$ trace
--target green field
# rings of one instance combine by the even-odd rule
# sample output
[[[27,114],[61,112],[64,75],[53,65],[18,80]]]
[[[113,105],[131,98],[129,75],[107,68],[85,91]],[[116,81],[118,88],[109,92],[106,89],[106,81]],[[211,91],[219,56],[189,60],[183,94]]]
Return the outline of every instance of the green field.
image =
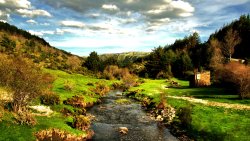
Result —
[[[181,107],[192,107],[192,118],[191,129],[188,130],[188,133],[193,137],[198,140],[233,140],[237,141],[239,140],[243,141],[245,140],[249,140],[250,136],[250,110],[245,110],[227,109],[223,107],[213,107],[202,104],[192,103],[188,102],[188,101],[171,98],[167,98],[167,103],[177,109]],[[226,103],[235,103],[239,104],[250,105],[250,100],[239,100],[238,96],[228,92],[224,89],[216,88],[188,88],[188,81],[184,81],[176,79],[172,79],[182,85],[178,88],[165,88],[169,86],[169,82],[166,82],[166,80],[155,80],[145,79],[145,83],[141,84],[140,86],[131,88],[130,91],[139,90],[143,90],[140,94],[153,98],[153,102],[159,102],[160,98],[160,91],[166,95],[177,96],[191,96],[197,98],[205,99],[210,101],[214,101]]]
[[[84,96],[84,100],[87,102],[94,102],[100,97],[91,92],[89,89],[95,87],[95,82],[103,81],[107,84],[111,85],[113,81],[108,81],[99,79],[89,76],[85,76],[78,74],[69,74],[65,72],[56,70],[43,70],[46,72],[52,74],[56,78],[53,84],[53,91],[60,96],[61,104],[53,106],[50,106],[54,113],[50,117],[42,116],[36,116],[37,124],[33,127],[28,126],[24,125],[19,125],[14,122],[14,118],[13,113],[6,111],[2,120],[0,123],[0,140],[9,141],[15,140],[16,141],[28,141],[35,140],[34,133],[40,130],[52,128],[56,128],[64,130],[74,134],[86,134],[82,131],[72,128],[69,124],[73,121],[73,117],[67,117],[63,116],[60,112],[62,108],[66,107],[69,109],[73,109],[73,107],[68,105],[64,105],[62,101],[75,95],[80,95]],[[70,83],[72,90],[65,90],[64,87],[65,83]],[[34,103],[38,104],[39,99]],[[88,83],[92,83],[94,85],[88,85]]]

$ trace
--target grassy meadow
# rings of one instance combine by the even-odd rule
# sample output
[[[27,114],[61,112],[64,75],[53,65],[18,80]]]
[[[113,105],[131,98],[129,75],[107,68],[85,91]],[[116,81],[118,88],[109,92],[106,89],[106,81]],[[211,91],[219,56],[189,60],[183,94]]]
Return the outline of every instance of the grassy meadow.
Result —
[[[35,140],[34,133],[43,129],[56,128],[64,130],[77,135],[84,134],[84,132],[73,128],[69,124],[73,122],[73,117],[71,116],[66,117],[62,115],[61,110],[65,107],[74,111],[74,107],[69,105],[64,105],[62,101],[75,95],[84,96],[84,101],[89,102],[96,102],[100,96],[93,93],[90,89],[95,87],[95,82],[105,81],[106,84],[111,85],[113,81],[110,81],[99,79],[89,76],[85,76],[78,74],[69,74],[65,72],[57,70],[50,70],[46,69],[45,72],[52,74],[55,78],[53,85],[53,92],[59,95],[61,101],[59,105],[55,105],[50,107],[53,111],[53,114],[49,116],[36,116],[37,123],[35,126],[19,125],[15,122],[13,113],[6,110],[4,111],[4,115],[0,124],[0,140],[10,141],[14,140],[23,141],[31,140]],[[40,101],[39,99],[33,102],[33,105],[39,105]],[[65,89],[65,85],[69,85],[70,89],[71,90]],[[2,87],[0,91],[4,91]]]
[[[197,103],[193,103],[183,100],[172,98],[167,98],[167,103],[177,109],[181,107],[192,107],[192,111],[191,115],[192,119],[191,125],[189,131],[188,129],[188,134],[198,140],[239,140],[244,141],[249,140],[250,130],[250,110],[242,110],[232,109],[221,107],[214,107],[202,104]],[[152,101],[158,103],[160,100],[160,93],[171,96],[188,96],[196,98],[204,99],[209,101],[213,101],[225,103],[234,104],[250,105],[250,99],[242,100],[238,99],[238,96],[223,89],[219,88],[188,88],[189,83],[186,81],[176,79],[172,79],[180,84],[180,87],[174,88],[169,87],[169,83],[165,80],[157,80],[145,79],[145,83],[141,84],[140,86],[131,88],[130,91],[140,90],[142,95],[149,97],[153,99]]]

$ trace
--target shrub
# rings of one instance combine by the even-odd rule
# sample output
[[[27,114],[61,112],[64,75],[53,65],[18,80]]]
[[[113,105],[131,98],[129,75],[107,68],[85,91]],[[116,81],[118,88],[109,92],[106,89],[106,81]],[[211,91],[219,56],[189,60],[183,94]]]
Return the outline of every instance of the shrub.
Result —
[[[125,83],[121,83],[115,82],[112,84],[112,89],[118,89],[124,91],[126,91],[128,88],[123,84]]]
[[[84,102],[84,97],[82,96],[78,96],[76,95],[71,98],[69,98],[63,102],[64,104],[73,106],[74,107],[85,108],[87,104]]]
[[[82,108],[81,109],[75,108],[74,109],[70,108],[64,107],[61,111],[62,114],[66,116],[70,116],[70,115],[74,116],[79,115],[86,115],[86,109]]]
[[[110,90],[109,86],[108,86],[103,82],[99,82],[97,83],[95,88],[91,88],[90,90],[96,94],[101,95],[99,96],[103,96],[107,94]]]
[[[232,84],[234,89],[238,92],[240,98],[242,99],[246,98],[250,98],[250,66],[247,66],[243,64],[241,64],[237,62],[232,62],[228,64],[226,64],[223,68],[219,68],[216,72],[216,77],[219,82],[221,82],[225,84]]]
[[[90,120],[87,116],[79,115],[80,116],[75,116],[73,122],[73,127],[80,130],[85,131],[90,128],[91,121]]]
[[[178,109],[177,112],[176,116],[178,117],[179,123],[182,127],[187,128],[189,128],[191,126],[192,118],[192,114],[191,116],[192,112],[192,108],[190,107],[182,107]]]
[[[42,95],[40,98],[41,102],[41,104],[48,105],[55,105],[60,104],[60,99],[59,95],[53,93],[49,93],[49,94]]]
[[[37,121],[36,120],[32,115],[31,113],[26,110],[21,110],[23,111],[18,111],[16,115],[15,114],[15,119],[18,124],[25,125],[33,126],[36,125]]]
[[[128,88],[135,86],[137,83],[137,77],[134,75],[128,74],[123,76],[122,81],[127,89]]]
[[[84,141],[92,138],[93,134],[94,134],[92,130],[87,131],[87,136],[79,135],[78,136],[59,129],[49,129],[45,130],[42,130],[36,133],[35,134],[36,137],[38,141]]]

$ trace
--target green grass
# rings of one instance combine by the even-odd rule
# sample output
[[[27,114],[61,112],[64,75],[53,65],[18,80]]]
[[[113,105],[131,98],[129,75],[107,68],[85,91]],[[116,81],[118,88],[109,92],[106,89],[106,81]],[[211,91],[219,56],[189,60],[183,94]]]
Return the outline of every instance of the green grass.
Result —
[[[14,122],[14,118],[12,113],[6,111],[2,122],[0,122],[0,140],[8,141],[30,141],[35,140],[34,133],[40,130],[52,128],[56,128],[64,130],[73,134],[85,134],[85,132],[72,128],[70,125],[73,121],[73,117],[65,117],[59,112],[65,107],[72,110],[75,108],[68,105],[63,105],[62,101],[75,95],[80,95],[84,96],[85,102],[94,102],[100,97],[89,90],[95,87],[95,83],[101,81],[105,81],[105,84],[111,85],[114,82],[95,78],[90,76],[85,76],[78,74],[69,74],[65,72],[57,70],[52,70],[44,69],[44,71],[53,75],[56,79],[53,84],[53,91],[60,96],[61,104],[50,107],[55,112],[50,117],[40,116],[36,116],[37,124],[33,127],[28,126],[24,125],[19,125]],[[72,84],[72,90],[65,90],[64,85],[66,82]],[[88,82],[94,84],[94,86],[88,85],[87,86]],[[36,102],[32,102],[38,104],[37,99]]]
[[[53,84],[53,91],[60,95],[61,100],[65,100],[75,95],[83,95],[87,103],[88,102],[94,102],[100,97],[96,96],[90,96],[92,92],[88,89],[93,88],[95,87],[93,86],[86,85],[89,83],[93,83],[93,84],[100,81],[105,81],[106,84],[110,85],[114,82],[102,79],[98,79],[90,76],[86,76],[79,74],[69,74],[65,72],[57,70],[44,70],[52,75],[57,78]],[[64,83],[69,83],[73,86],[72,90],[65,90],[64,85],[66,84]]]
[[[192,106],[192,119],[191,128],[188,132],[194,137],[198,140],[229,140],[236,141],[240,140],[242,141],[249,140],[250,136],[250,110],[237,110],[206,106],[206,105],[188,102],[188,101],[170,98],[166,98],[169,104],[177,109],[181,107]],[[144,95],[151,97],[155,102],[159,102],[160,98],[160,91],[168,95],[179,96],[190,96],[198,98],[205,99],[211,101],[215,101],[227,103],[236,103],[241,104],[250,105],[250,100],[239,100],[237,95],[232,94],[224,89],[218,88],[188,88],[188,81],[173,79],[182,86],[178,88],[165,88],[170,84],[164,80],[155,80],[145,79],[145,83],[141,84],[140,86],[131,88],[130,91],[138,90],[139,89],[145,90],[140,93]]]
[[[235,104],[239,104],[250,105],[250,99],[245,99],[243,100],[239,99],[239,96],[233,93],[228,90],[221,88],[206,87],[204,88],[191,88],[189,87],[189,83],[188,81],[180,80],[175,78],[171,80],[173,80],[179,83],[181,87],[177,88],[165,88],[171,85],[165,80],[157,80],[145,79],[145,83],[142,84],[138,87],[134,87],[129,90],[134,90],[141,89],[146,90],[141,93],[152,98],[154,98],[155,102],[157,102],[161,99],[159,99],[160,92],[163,92],[168,95],[175,96],[191,96],[196,98],[205,99],[209,101],[213,101],[226,103]]]

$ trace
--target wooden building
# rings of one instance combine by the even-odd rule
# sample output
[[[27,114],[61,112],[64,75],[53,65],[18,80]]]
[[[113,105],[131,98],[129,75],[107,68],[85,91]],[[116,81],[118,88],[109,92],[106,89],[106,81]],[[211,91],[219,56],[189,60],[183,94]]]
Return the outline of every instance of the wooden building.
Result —
[[[201,72],[195,72],[194,75],[191,76],[189,82],[189,86],[192,87],[203,87],[210,86],[211,84],[210,77],[211,79],[210,72],[211,71],[205,71]]]

